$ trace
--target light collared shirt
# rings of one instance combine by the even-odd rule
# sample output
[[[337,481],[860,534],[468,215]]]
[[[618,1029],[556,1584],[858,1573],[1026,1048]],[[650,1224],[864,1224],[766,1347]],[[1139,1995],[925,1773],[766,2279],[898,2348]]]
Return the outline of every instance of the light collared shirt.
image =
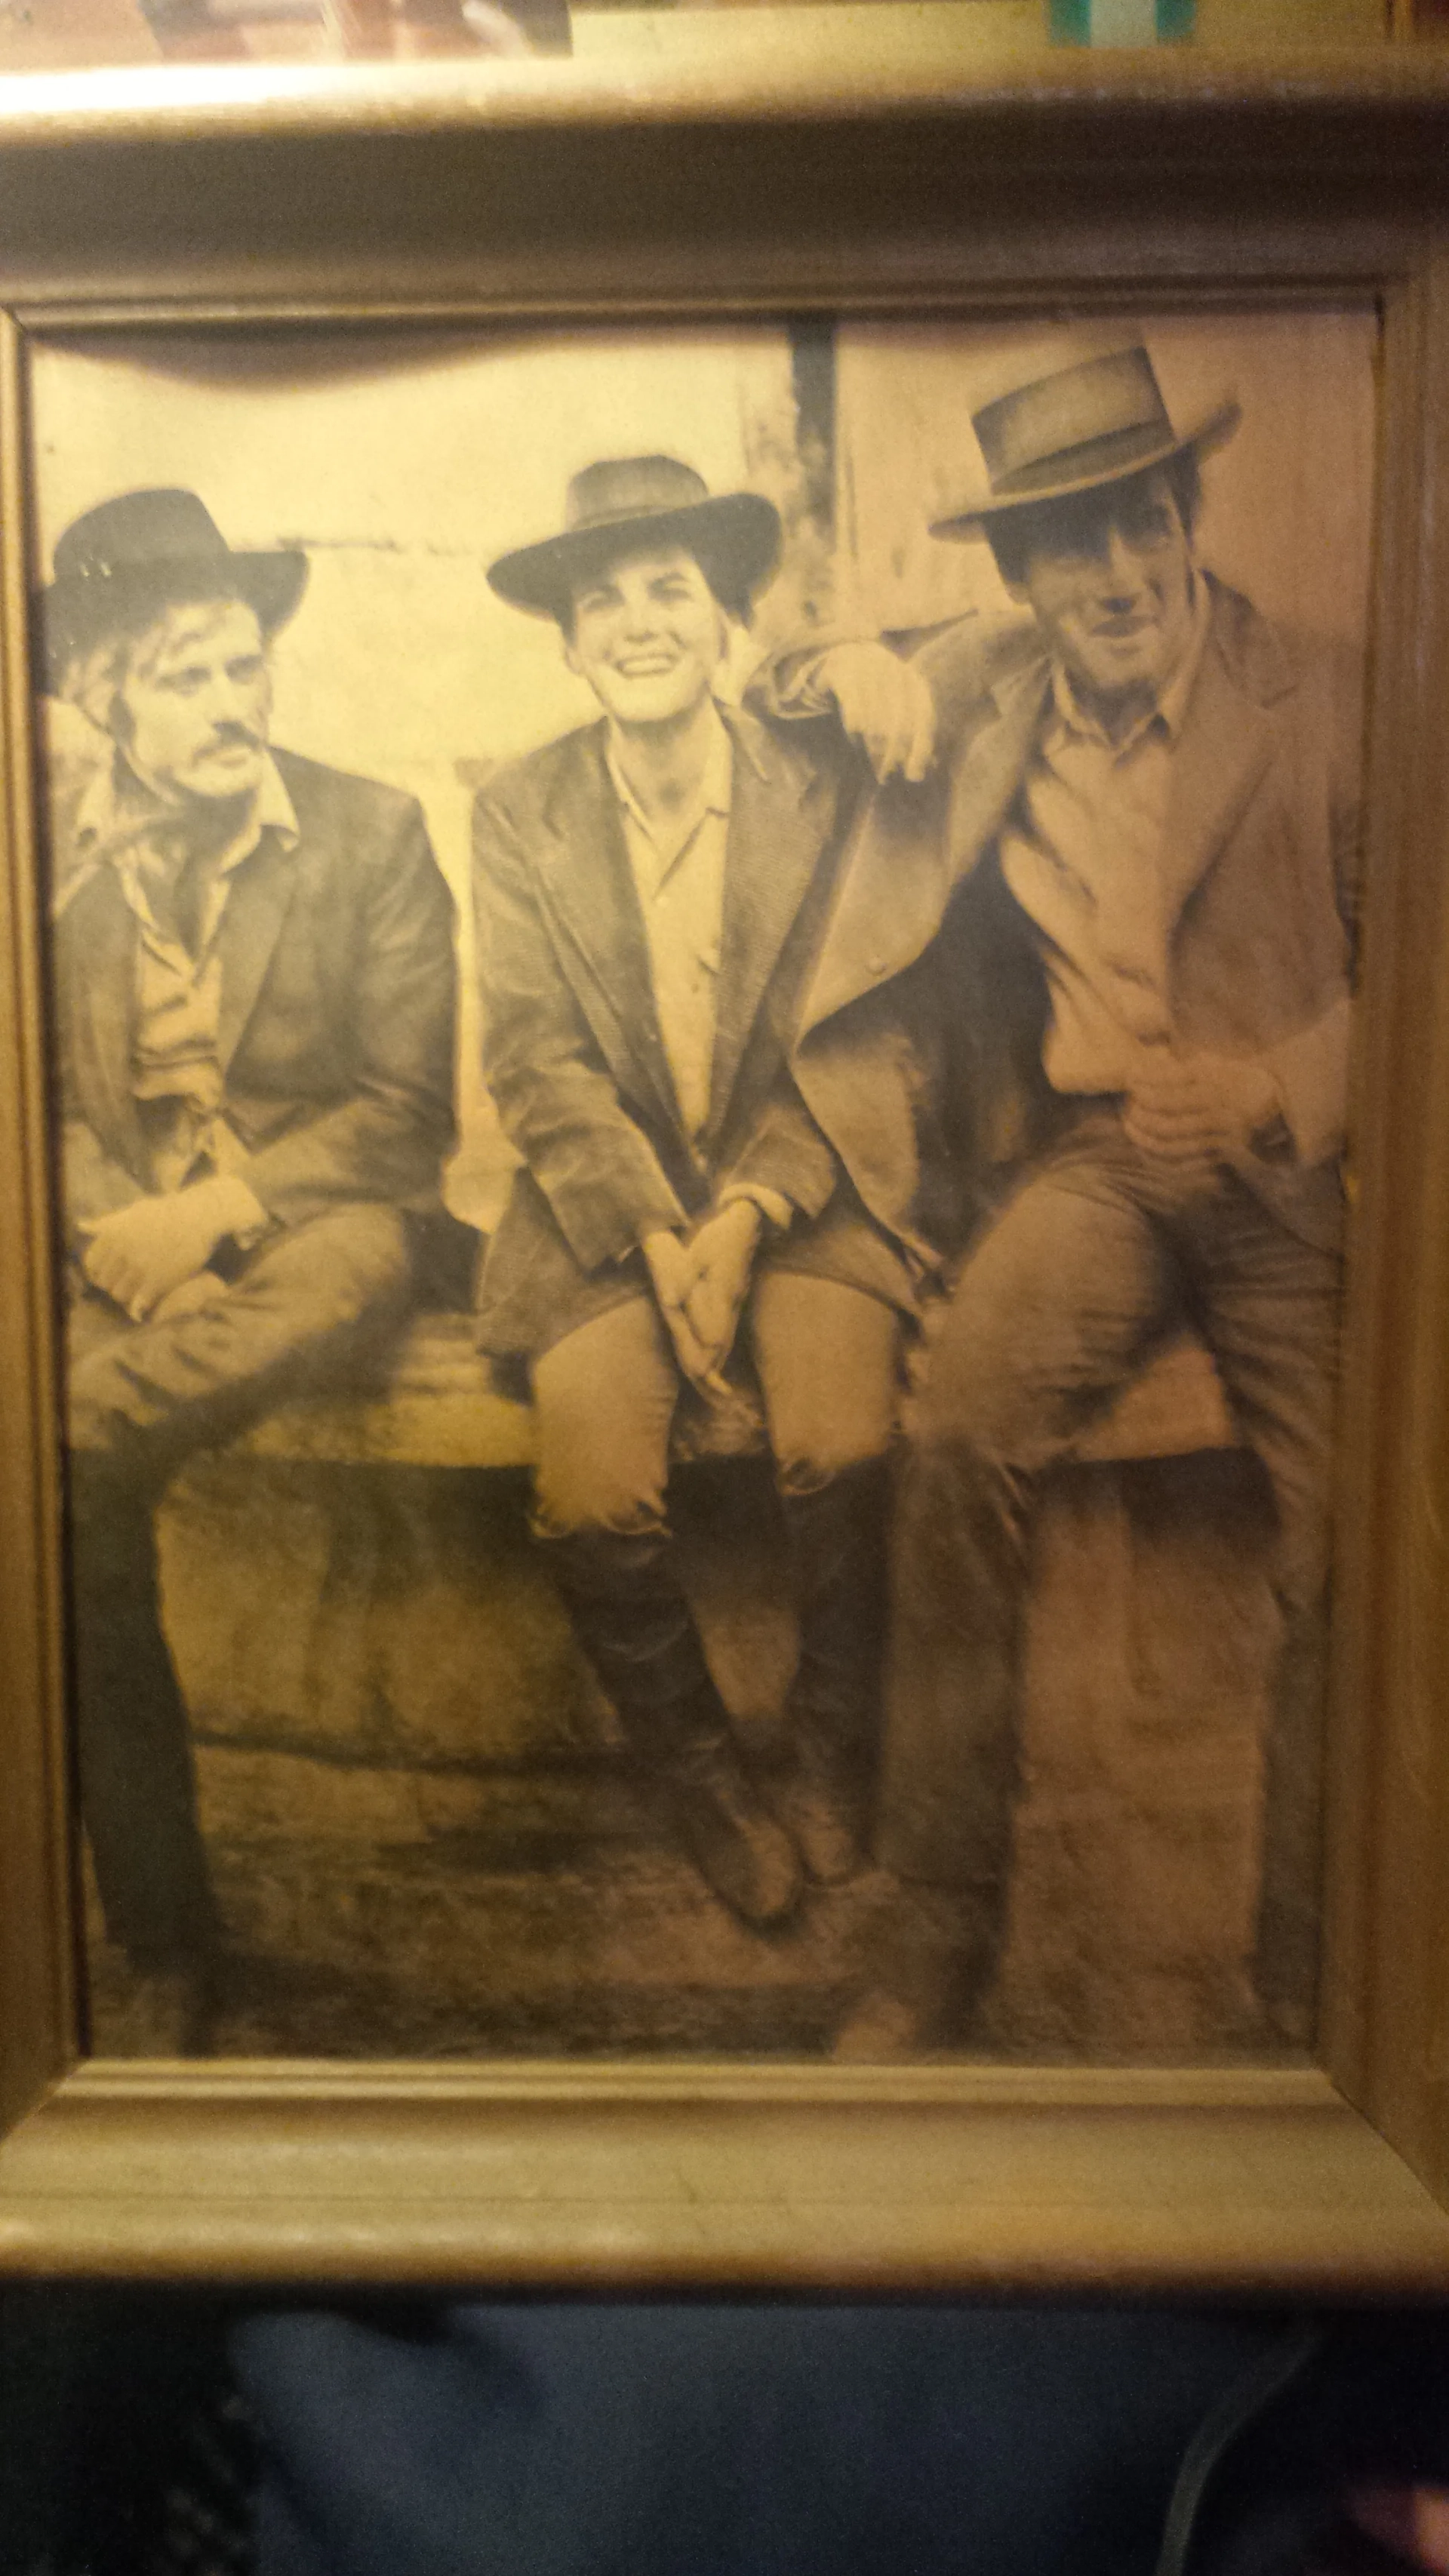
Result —
[[[717,710],[711,709],[711,732],[700,786],[689,807],[680,812],[668,846],[661,844],[621,771],[612,737],[606,738],[606,761],[619,808],[629,860],[645,926],[658,1022],[685,1129],[693,1144],[705,1128],[709,1114],[722,942],[726,855],[733,786],[733,745]]]
[[[644,920],[657,1019],[681,1114],[691,1145],[696,1144],[709,1119],[722,947],[727,845],[733,793],[734,745],[717,709],[712,707],[709,744],[697,795],[678,815],[668,847],[661,843],[621,770],[612,736],[606,735],[605,760],[618,803],[629,863]],[[751,1182],[731,1185],[720,1194],[720,1207],[746,1199],[778,1230],[788,1227],[793,1213],[789,1200],[768,1186]]]
[[[1210,608],[1206,586],[1199,578],[1186,647],[1153,706],[1118,743],[1083,709],[1066,669],[1053,664],[1051,692],[1016,814],[1000,836],[1001,863],[1009,888],[1038,930],[1052,1015],[1042,1055],[1048,1080],[1062,1094],[1130,1092],[1145,1052],[1170,1043],[1169,923],[1163,862],[1174,754],[1209,632]]]
[[[296,816],[281,775],[268,757],[234,835],[225,844],[198,860],[188,843],[184,815],[158,799],[120,759],[90,781],[77,811],[76,858],[86,869],[110,865],[137,925],[136,1010],[130,1084],[146,1124],[155,1187],[168,1192],[210,1172],[245,1177],[247,1155],[222,1114],[224,1079],[219,1050],[222,969],[217,942],[236,875],[270,831],[290,848],[299,837]]]

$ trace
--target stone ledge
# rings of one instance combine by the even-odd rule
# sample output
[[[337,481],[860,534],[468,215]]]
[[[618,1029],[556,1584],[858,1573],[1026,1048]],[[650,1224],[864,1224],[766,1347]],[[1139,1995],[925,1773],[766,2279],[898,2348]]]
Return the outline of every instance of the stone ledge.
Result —
[[[424,1313],[408,1329],[385,1386],[352,1395],[305,1399],[280,1408],[242,1436],[232,1454],[324,1464],[438,1466],[521,1470],[533,1465],[536,1447],[532,1408],[494,1389],[474,1345],[472,1321],[466,1314]],[[1201,1341],[1185,1332],[1165,1343],[1073,1449],[1073,1457],[1089,1463],[1181,1455],[1239,1445],[1214,1363]],[[684,1413],[675,1439],[682,1458],[750,1454],[764,1448],[758,1412],[743,1400],[724,1420],[695,1405]]]

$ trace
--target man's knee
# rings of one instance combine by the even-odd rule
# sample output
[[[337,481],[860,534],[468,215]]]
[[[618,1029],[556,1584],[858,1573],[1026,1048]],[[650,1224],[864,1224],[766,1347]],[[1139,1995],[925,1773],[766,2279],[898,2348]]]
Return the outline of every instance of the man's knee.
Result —
[[[405,1314],[413,1283],[413,1237],[407,1217],[393,1207],[361,1204],[337,1209],[270,1239],[233,1284],[217,1278],[214,1298],[170,1320],[131,1325],[121,1319],[110,1336],[72,1329],[66,1437],[73,1453],[113,1460],[131,1476],[161,1483],[189,1451],[239,1428],[251,1399],[287,1391],[281,1381],[310,1354],[366,1348],[374,1330],[384,1338]]]
[[[926,1449],[955,1451],[998,1470],[1039,1463],[1038,1450],[1052,1445],[1051,1431],[1063,1399],[1062,1373],[1035,1360],[1022,1346],[1022,1336],[976,1290],[968,1275],[953,1298],[929,1350],[911,1415],[912,1443]]]
[[[414,1233],[405,1213],[386,1204],[357,1203],[338,1208],[272,1238],[242,1282],[270,1276],[289,1289],[300,1286],[339,1325],[361,1322],[377,1310],[401,1309],[412,1292],[415,1274]]]

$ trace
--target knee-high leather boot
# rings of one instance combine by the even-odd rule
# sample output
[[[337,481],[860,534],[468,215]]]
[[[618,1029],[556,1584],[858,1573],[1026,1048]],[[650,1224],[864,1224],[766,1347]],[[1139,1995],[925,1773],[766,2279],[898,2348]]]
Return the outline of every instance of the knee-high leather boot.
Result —
[[[853,1465],[812,1491],[781,1493],[795,1584],[801,1650],[789,1695],[791,1769],[780,1794],[780,1807],[812,1878],[823,1884],[841,1883],[861,1866],[879,1737],[881,1674],[886,1614],[886,1545],[890,1483],[890,1461],[879,1457]]]
[[[693,1617],[676,1576],[671,1538],[665,1530],[626,1535],[601,1529],[538,1537],[572,1619],[576,1634],[614,1705],[630,1749],[699,1873],[717,1896],[742,1920],[755,1928],[783,1921],[800,1895],[800,1870],[792,1843],[752,1789],[730,1735],[728,1716],[709,1671]]]

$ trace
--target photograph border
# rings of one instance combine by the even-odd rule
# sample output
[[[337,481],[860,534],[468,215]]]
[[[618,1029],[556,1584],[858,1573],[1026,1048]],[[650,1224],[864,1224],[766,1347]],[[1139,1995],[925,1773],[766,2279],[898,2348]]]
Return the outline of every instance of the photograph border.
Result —
[[[611,88],[563,63],[382,80],[372,72],[209,81],[183,98],[150,74],[102,104],[78,75],[0,105],[0,567],[4,620],[4,942],[10,1014],[0,1085],[0,1620],[9,1659],[10,1735],[0,1854],[0,2271],[261,2279],[428,2279],[579,2288],[1255,2288],[1284,2293],[1449,2289],[1449,1405],[1449,1027],[1435,1013],[1449,973],[1449,204],[1449,72],[1359,59],[1230,73],[1203,60],[925,83],[884,72],[875,92],[797,73],[765,97],[740,24],[741,69],[707,97],[674,72]],[[1162,2069],[494,2062],[471,2067],[77,2061],[78,1903],[63,1711],[51,1163],[39,922],[24,436],[26,349],[36,336],[153,327],[365,327],[384,321],[713,321],[787,313],[969,318],[1075,310],[1265,310],[1372,298],[1384,315],[1365,977],[1358,1067],[1357,1238],[1346,1339],[1321,2041],[1314,2066]]]

